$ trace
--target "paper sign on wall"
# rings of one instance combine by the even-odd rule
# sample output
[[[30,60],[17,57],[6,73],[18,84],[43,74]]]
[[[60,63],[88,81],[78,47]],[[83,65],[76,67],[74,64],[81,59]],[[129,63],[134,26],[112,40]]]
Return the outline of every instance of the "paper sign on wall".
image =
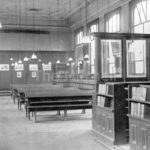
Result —
[[[0,71],[9,71],[9,64],[0,64]]]
[[[43,71],[51,71],[51,64],[44,64],[42,65],[43,67]]]
[[[36,76],[36,72],[32,72],[32,75],[31,75],[34,79]]]
[[[21,78],[22,76],[22,72],[17,72],[17,78]]]
[[[29,67],[29,71],[38,71],[38,65],[36,64],[30,64]]]
[[[16,65],[15,66],[15,71],[23,71],[24,69],[24,65],[22,64],[18,64]]]

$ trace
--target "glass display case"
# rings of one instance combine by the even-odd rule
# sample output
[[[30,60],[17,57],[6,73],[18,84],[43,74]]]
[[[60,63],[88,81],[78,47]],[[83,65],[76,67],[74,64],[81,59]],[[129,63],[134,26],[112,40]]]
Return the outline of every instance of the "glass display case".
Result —
[[[146,71],[147,73],[146,66],[146,40],[128,40],[126,41],[127,59],[127,77],[146,77]]]
[[[150,71],[149,67],[150,63],[149,58],[150,58],[150,54],[149,50],[150,46],[150,35],[148,34],[141,34],[119,33],[94,33],[95,41],[95,45],[96,49],[95,53],[96,61],[95,60],[96,68],[96,80],[99,82],[110,82],[108,81],[115,82],[137,81],[142,80],[140,81],[145,81],[150,79]]]
[[[115,77],[122,77],[122,55],[121,40],[101,40],[101,52],[102,60],[101,58],[102,64],[101,62],[102,73],[102,77],[110,78]]]

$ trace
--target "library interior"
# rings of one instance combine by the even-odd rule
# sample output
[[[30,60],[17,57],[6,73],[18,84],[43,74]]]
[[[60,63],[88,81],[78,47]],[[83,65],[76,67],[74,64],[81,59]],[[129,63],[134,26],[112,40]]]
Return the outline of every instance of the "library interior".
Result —
[[[150,150],[150,49],[150,0],[4,0],[0,2],[0,150],[68,150]]]

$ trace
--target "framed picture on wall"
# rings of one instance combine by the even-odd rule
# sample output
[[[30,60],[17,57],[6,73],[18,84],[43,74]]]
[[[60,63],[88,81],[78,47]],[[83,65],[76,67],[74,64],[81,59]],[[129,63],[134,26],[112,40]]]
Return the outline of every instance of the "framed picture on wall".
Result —
[[[38,71],[38,64],[30,64],[29,67],[29,71]]]
[[[42,64],[43,68],[43,71],[51,71],[51,64]]]
[[[24,69],[24,65],[22,64],[18,64],[13,67],[15,67],[15,71],[23,71]]]
[[[9,64],[0,64],[0,71],[9,71]]]
[[[22,76],[22,72],[17,72],[17,78],[21,78]]]
[[[32,72],[31,76],[34,78],[38,77],[37,76],[36,72]]]

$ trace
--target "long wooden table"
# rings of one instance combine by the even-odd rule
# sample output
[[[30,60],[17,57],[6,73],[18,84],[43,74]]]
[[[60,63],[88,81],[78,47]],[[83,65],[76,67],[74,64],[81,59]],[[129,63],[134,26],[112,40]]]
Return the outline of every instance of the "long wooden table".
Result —
[[[65,110],[64,111],[64,118],[66,118],[67,114],[67,110],[80,109],[91,109],[92,107],[92,103],[91,105],[93,91],[91,90],[82,90],[72,87],[71,88],[65,87],[65,88],[61,86],[55,85],[31,85],[16,85],[11,87],[17,90],[19,94],[23,93],[26,103],[26,117],[27,115],[29,120],[30,118],[30,112],[34,112],[35,119],[36,121],[36,112],[41,111]],[[22,100],[21,99],[21,97],[20,97],[18,101]]]

